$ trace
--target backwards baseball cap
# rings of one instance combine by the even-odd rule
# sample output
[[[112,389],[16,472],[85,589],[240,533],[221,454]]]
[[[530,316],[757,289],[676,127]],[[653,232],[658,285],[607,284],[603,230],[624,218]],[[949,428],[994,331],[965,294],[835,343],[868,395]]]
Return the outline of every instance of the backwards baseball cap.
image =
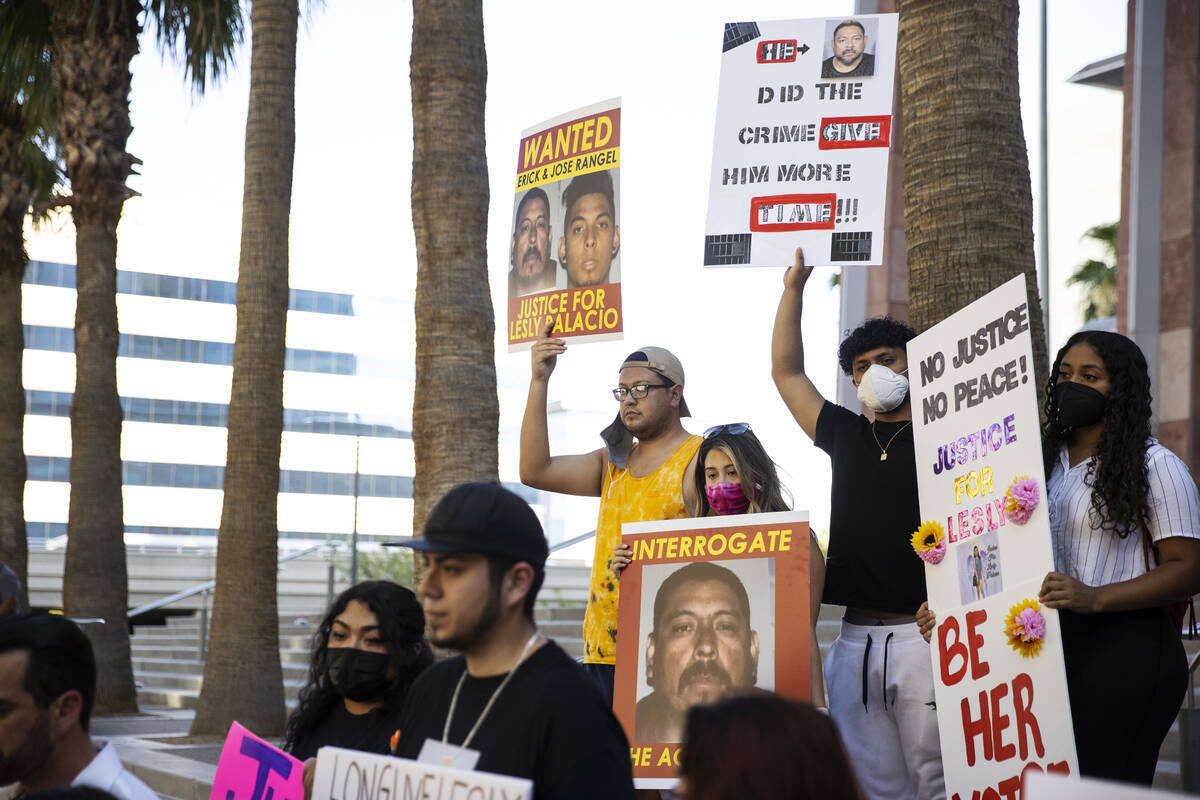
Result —
[[[477,553],[502,556],[526,562],[539,569],[543,568],[548,555],[548,547],[541,524],[530,506],[515,494],[496,483],[477,482],[460,484],[449,490],[433,508],[426,520],[423,537],[409,537],[385,544],[412,548],[418,551],[434,553]]]
[[[668,349],[652,346],[637,349],[626,358],[618,370],[629,368],[647,368],[657,373],[673,384],[684,385],[685,377],[681,362]],[[622,469],[626,468],[634,437],[624,424],[618,411],[614,421],[602,431],[600,435],[607,445],[610,462]],[[680,417],[692,416],[685,400],[681,395],[679,409]]]

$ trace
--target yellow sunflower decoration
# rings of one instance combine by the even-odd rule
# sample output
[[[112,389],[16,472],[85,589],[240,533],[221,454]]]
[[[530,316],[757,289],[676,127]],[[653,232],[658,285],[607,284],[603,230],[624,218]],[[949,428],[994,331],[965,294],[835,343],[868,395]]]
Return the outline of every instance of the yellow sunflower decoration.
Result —
[[[912,535],[911,544],[917,555],[923,560],[931,564],[938,564],[943,560],[946,550],[945,533],[942,524],[937,521],[924,521]]]
[[[1046,623],[1037,600],[1026,598],[1010,608],[1009,614],[1006,618],[1004,631],[1007,636],[1007,644],[1024,657],[1032,657],[1038,654],[1046,633]]]

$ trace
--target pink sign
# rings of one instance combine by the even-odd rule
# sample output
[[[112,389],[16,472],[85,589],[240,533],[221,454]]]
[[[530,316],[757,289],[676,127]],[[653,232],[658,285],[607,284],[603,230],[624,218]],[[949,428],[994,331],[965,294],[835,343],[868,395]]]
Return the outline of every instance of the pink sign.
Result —
[[[210,800],[304,800],[302,779],[303,763],[257,737],[237,722],[233,722],[224,744],[215,775]]]

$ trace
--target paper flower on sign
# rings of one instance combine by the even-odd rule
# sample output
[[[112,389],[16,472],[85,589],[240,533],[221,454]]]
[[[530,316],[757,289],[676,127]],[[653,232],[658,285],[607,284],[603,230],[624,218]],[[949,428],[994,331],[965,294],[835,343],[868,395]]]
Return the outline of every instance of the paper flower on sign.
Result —
[[[1009,646],[1024,657],[1037,656],[1046,633],[1046,623],[1037,600],[1025,599],[1011,608],[1005,622],[1004,630]]]
[[[1004,505],[1004,509],[1007,519],[1018,525],[1023,525],[1029,520],[1040,501],[1040,489],[1037,481],[1027,476],[1020,476],[1015,479],[1006,492]]]
[[[912,547],[918,556],[927,563],[936,565],[942,561],[946,552],[946,544],[943,526],[938,521],[927,521],[922,523],[912,535],[911,540]]]

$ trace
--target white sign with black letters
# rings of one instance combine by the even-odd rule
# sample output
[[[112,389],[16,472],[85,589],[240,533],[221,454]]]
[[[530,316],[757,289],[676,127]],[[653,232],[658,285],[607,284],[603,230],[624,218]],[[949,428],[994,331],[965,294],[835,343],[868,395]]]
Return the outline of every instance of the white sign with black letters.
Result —
[[[322,747],[318,754],[311,800],[531,800],[534,786],[530,780],[433,764],[333,747]]]
[[[803,246],[808,264],[881,264],[896,62],[897,14],[816,19],[731,23],[725,27],[704,250],[705,267],[791,265],[794,247]]]

